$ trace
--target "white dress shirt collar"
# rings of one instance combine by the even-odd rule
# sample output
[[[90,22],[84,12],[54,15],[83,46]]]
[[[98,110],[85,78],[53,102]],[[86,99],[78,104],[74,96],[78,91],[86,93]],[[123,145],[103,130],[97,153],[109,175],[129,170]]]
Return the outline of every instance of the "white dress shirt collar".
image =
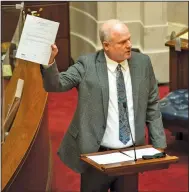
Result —
[[[118,64],[116,61],[111,60],[106,54],[105,51],[104,53],[106,60],[107,66],[110,71],[115,72]],[[124,62],[118,63],[121,64],[122,70],[123,68],[126,72],[128,65],[128,61],[126,60],[122,61]]]

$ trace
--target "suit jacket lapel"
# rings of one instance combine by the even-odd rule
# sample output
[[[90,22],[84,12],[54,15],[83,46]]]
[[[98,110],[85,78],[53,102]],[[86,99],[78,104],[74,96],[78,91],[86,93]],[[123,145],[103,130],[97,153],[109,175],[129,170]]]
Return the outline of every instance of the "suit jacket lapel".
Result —
[[[132,56],[131,57],[128,61],[130,71],[131,81],[132,86],[133,102],[134,113],[135,121],[135,125],[136,123],[136,117],[138,105],[138,92],[139,88],[138,84],[139,86],[140,77],[138,73],[139,71],[137,67],[137,64],[133,57],[133,55],[136,53],[132,52]]]
[[[98,57],[97,58],[97,73],[99,80],[102,92],[103,103],[104,113],[105,123],[107,119],[108,110],[109,94],[109,89],[108,74],[106,60],[104,55],[104,51],[102,49],[99,53]]]

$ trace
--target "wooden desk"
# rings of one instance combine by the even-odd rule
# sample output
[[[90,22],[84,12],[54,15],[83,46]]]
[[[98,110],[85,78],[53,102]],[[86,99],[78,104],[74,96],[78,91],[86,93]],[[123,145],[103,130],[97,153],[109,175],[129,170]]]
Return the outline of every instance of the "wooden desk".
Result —
[[[176,41],[175,40],[171,40],[165,43],[166,46],[168,46],[170,51],[169,56],[169,74],[170,76],[169,81],[170,91],[173,91],[179,89],[187,89],[188,87],[188,55],[189,51],[188,44],[188,39],[183,39],[181,38],[181,51],[176,51],[175,49],[175,45]],[[181,33],[180,33],[176,36],[178,37],[182,37],[182,35],[188,33],[188,29],[186,30],[185,30]]]
[[[87,156],[100,155],[118,152],[123,151],[127,151],[135,149],[132,146],[131,148],[127,148],[119,150],[113,150],[101,152],[92,153],[88,154],[82,154],[81,156],[81,160],[85,162],[98,170],[110,176],[125,175],[129,174],[142,172],[147,171],[155,170],[166,169],[168,168],[170,164],[178,162],[179,158],[175,156],[171,156],[167,155],[166,157],[157,159],[151,159],[147,160],[139,159],[137,159],[136,163],[134,160],[130,161],[121,162],[110,164],[99,164],[88,158]],[[136,149],[150,148],[153,146],[151,145],[147,145],[143,146],[137,146]]]
[[[98,162],[92,160],[89,156],[104,155],[110,154],[121,153],[125,152],[129,150],[133,150],[133,147],[129,148],[121,149],[94,153],[86,154],[82,154],[80,158],[83,161],[97,170],[97,173],[102,172],[100,173],[105,174],[111,176],[121,176],[121,180],[117,183],[115,187],[112,191],[123,192],[127,192],[125,191],[131,192],[138,191],[138,182],[136,178],[136,177],[138,173],[147,171],[156,170],[166,169],[173,163],[177,163],[179,159],[179,157],[166,155],[166,156],[161,158],[144,160],[139,158],[135,162],[133,158],[132,158],[128,160],[126,159],[125,161],[114,163],[105,164]],[[136,149],[152,148],[152,145],[147,145],[145,146],[137,146]]]

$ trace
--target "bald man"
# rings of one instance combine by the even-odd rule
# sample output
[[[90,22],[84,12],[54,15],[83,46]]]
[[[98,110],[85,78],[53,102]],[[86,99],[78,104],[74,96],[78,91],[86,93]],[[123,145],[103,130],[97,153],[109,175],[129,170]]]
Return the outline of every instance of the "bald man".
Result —
[[[43,68],[42,72],[44,87],[47,92],[64,92],[76,87],[78,91],[78,104],[72,121],[61,143],[58,153],[61,160],[69,167],[73,170],[81,174],[81,192],[107,192],[111,187],[111,191],[122,192],[133,192],[138,191],[138,175],[134,174],[126,176],[112,177],[106,175],[88,166],[80,160],[80,155],[93,152],[104,151],[115,149],[127,148],[133,146],[131,131],[136,145],[145,145],[145,124],[148,124],[151,142],[154,147],[163,150],[166,146],[166,140],[160,111],[158,101],[158,87],[150,59],[147,55],[135,52],[132,52],[131,35],[127,26],[119,20],[109,20],[102,25],[99,31],[99,34],[103,49],[95,53],[86,55],[79,57],[76,63],[69,67],[67,71],[59,73],[56,66],[55,58],[58,52],[56,45],[52,45],[52,52],[48,68]]]

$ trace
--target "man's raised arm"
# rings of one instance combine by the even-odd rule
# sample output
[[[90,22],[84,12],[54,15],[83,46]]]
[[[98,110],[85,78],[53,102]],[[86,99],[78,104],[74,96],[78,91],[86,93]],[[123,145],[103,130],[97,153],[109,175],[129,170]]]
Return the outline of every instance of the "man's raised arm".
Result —
[[[85,71],[84,65],[83,64],[84,58],[82,57],[73,65],[69,67],[67,71],[59,73],[56,63],[55,58],[58,52],[58,49],[56,45],[55,44],[51,46],[52,50],[48,65],[49,66],[41,66],[41,70],[43,81],[44,89],[48,92],[64,92],[69,90],[78,85],[81,81],[84,75]]]

